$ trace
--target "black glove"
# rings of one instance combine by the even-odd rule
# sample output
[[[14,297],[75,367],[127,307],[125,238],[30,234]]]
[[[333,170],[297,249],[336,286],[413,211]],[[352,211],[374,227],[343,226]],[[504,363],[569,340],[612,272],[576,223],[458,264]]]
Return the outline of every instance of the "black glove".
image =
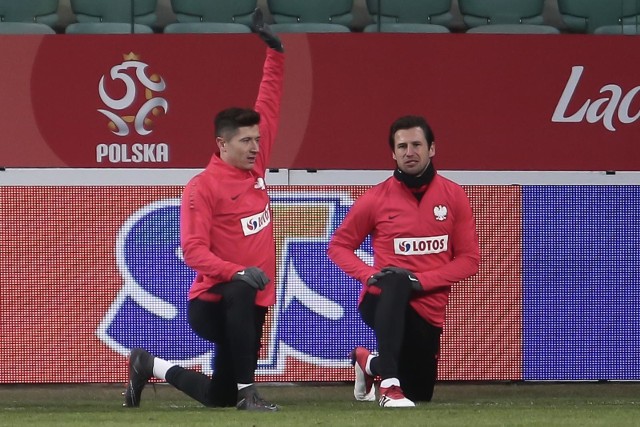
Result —
[[[403,268],[393,266],[389,266],[382,269],[380,273],[391,274],[399,274],[407,276],[411,283],[413,291],[423,291],[422,285],[416,276],[410,271]]]
[[[263,15],[261,9],[256,8],[252,15],[252,24],[251,28],[253,32],[257,33],[264,42],[271,48],[279,52],[284,53],[284,48],[280,39],[275,35],[271,29],[268,24],[264,23],[263,19]]]
[[[368,279],[367,284],[369,286],[376,285],[379,280],[384,276],[391,273],[390,271],[384,272],[386,271],[381,271],[374,274]]]
[[[239,280],[243,281],[247,283],[251,286],[259,290],[263,290],[267,284],[270,280],[266,275],[260,268],[256,267],[248,267],[234,274],[232,278],[234,280]]]

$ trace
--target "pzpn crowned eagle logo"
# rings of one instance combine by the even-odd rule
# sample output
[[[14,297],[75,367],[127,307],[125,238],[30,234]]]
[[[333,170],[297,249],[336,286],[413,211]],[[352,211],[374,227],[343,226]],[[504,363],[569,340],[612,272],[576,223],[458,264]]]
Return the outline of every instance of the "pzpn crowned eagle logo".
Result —
[[[440,221],[444,221],[446,218],[448,212],[446,207],[442,205],[439,205],[433,208],[435,209],[433,210],[436,220]]]

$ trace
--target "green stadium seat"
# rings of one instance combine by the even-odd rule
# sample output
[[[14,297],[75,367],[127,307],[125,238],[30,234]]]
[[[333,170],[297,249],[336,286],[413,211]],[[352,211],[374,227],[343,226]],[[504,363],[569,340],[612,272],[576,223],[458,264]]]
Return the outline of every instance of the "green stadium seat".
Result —
[[[0,32],[18,34],[22,32],[44,34],[51,32],[42,27],[43,24],[53,30],[53,26],[57,23],[59,18],[57,13],[59,5],[59,0],[0,0],[0,25],[16,23],[20,23],[37,24],[38,25],[10,25],[1,30]]]
[[[44,24],[36,23],[12,22],[0,22],[0,34],[56,34],[55,30],[49,26]]]
[[[478,34],[559,34],[561,33],[559,29],[555,27],[547,25],[521,24],[498,24],[494,25],[483,25],[471,28],[466,31],[466,33],[473,34],[473,33]]]
[[[279,27],[278,31],[283,32],[344,32],[344,27],[350,30],[353,17],[352,13],[353,4],[353,0],[267,0],[269,10],[276,24],[288,24],[287,26]],[[289,24],[298,24],[293,26]]]
[[[594,34],[613,35],[640,35],[640,22],[639,24],[615,25],[611,25],[603,26],[599,27],[594,30]]]
[[[451,5],[451,0],[366,0],[367,9],[374,22],[364,28],[364,32],[395,32],[418,33],[450,33],[448,26],[452,20]]]
[[[207,22],[179,22],[168,24],[163,31],[165,33],[251,33],[250,27],[246,25],[237,23]]]
[[[81,22],[79,23],[73,23],[68,25],[65,30],[65,34],[133,34],[149,34],[154,33],[153,29],[150,26],[141,24],[134,24],[133,29],[130,23],[118,22]]]
[[[431,24],[409,23],[389,23],[385,22],[378,24],[371,24],[366,26],[363,31],[369,33],[373,32],[392,33],[450,33],[449,28],[441,25]]]
[[[532,33],[553,34],[557,33],[552,26],[546,26],[543,18],[544,0],[457,0],[464,22],[471,32],[500,33]],[[481,30],[474,28],[484,26],[493,26],[500,25],[496,30],[488,28]],[[537,29],[531,26],[541,26]]]
[[[156,9],[157,5],[157,0],[70,0],[71,9],[79,23],[104,24],[104,31],[108,33],[116,31],[119,33],[121,26],[114,26],[109,24],[116,23],[127,23],[131,24],[132,18],[134,22],[151,28],[157,21]],[[75,34],[79,29],[83,31],[99,32],[100,25],[93,25],[89,26],[76,26],[71,29]],[[148,31],[145,27],[135,27],[144,32]],[[70,32],[67,27],[66,32]]]
[[[257,0],[171,0],[171,6],[178,22],[167,25],[164,30],[165,33],[245,33],[250,32],[251,16],[257,5]]]
[[[275,33],[349,33],[352,31],[349,27],[342,25],[326,23],[286,23],[278,24],[269,24]]]
[[[640,1],[634,0],[558,0],[558,8],[563,21],[569,28],[572,31],[580,33],[594,33],[597,28],[605,26],[609,26],[634,25],[638,24],[640,17]]]

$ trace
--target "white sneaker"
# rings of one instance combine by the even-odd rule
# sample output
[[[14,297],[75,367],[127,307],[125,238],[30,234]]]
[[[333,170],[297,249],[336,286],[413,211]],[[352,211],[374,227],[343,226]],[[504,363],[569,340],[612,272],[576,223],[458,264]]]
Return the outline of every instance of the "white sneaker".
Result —
[[[375,401],[376,399],[375,395],[374,378],[373,376],[366,373],[366,367],[367,361],[371,354],[370,351],[363,347],[356,347],[351,353],[351,357],[355,372],[354,396],[357,401]]]
[[[382,407],[415,407],[414,402],[410,400],[405,397],[401,387],[394,385],[390,387],[386,388],[380,387],[380,394],[379,405]]]

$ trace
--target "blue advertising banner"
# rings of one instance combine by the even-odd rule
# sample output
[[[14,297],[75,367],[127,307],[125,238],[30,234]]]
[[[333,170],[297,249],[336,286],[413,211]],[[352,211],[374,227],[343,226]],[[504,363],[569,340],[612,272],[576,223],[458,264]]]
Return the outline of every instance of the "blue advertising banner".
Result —
[[[640,186],[524,186],[522,190],[523,210],[523,380],[640,380],[640,252]]]

